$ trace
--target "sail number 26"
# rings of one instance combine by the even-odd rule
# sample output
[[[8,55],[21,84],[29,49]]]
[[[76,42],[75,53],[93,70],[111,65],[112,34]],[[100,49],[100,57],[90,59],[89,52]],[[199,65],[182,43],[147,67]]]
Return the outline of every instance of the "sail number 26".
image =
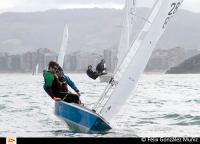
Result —
[[[179,7],[183,1],[176,3],[172,3],[171,6],[171,8],[169,12],[168,11],[168,15],[167,18],[166,18],[162,28],[165,29],[170,20],[174,15],[177,11]]]

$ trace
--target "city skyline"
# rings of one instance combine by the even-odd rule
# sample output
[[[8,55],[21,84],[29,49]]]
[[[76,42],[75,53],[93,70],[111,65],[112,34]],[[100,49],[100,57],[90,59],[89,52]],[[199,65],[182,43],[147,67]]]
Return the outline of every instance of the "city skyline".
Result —
[[[25,72],[34,73],[35,71],[36,65],[39,65],[39,72],[41,72],[45,69],[47,69],[47,64],[48,66],[49,61],[56,61],[58,57],[58,53],[56,53],[47,48],[40,48],[36,50],[38,51],[22,53],[24,54],[11,55],[7,53],[1,53],[0,51],[0,72]],[[100,62],[102,58],[106,61],[106,66],[108,70],[109,71],[113,71],[115,68],[117,64],[117,56],[115,51],[111,50],[104,50],[100,53],[98,53],[83,51],[77,51],[73,53],[69,54],[66,55],[64,61],[64,70],[68,71],[69,72],[85,72],[88,66],[88,65],[92,65],[95,69],[96,65]],[[186,60],[191,58],[200,54],[200,53],[194,50],[187,51],[183,48],[179,47],[175,47],[173,48],[168,50],[162,49],[155,50],[152,55],[146,68],[147,73],[148,72],[163,72],[174,66],[178,65]]]

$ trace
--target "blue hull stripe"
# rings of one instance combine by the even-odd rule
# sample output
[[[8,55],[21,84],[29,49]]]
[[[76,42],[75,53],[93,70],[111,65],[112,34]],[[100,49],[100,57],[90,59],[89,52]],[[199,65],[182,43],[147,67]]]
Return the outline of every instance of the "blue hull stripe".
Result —
[[[64,102],[60,101],[56,101],[55,106],[55,113],[58,117],[62,118],[65,122],[74,123],[72,124],[77,124],[77,126],[85,127],[85,128],[90,130],[91,131],[106,131],[110,129],[112,129],[111,128],[108,123],[105,122],[100,116],[95,113],[91,111],[88,111],[88,109],[84,109],[83,107],[80,107],[74,104]]]

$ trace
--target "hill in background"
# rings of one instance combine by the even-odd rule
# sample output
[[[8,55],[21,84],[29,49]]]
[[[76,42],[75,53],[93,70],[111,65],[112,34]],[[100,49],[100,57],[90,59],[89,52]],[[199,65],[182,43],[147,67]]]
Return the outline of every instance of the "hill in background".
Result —
[[[51,10],[43,12],[21,13],[6,13],[0,14],[0,52],[18,53],[22,53],[28,51],[35,51],[39,48],[48,48],[56,52],[60,48],[64,26],[67,23],[69,26],[69,42],[70,52],[75,51],[79,49],[85,50],[89,50],[93,49],[97,51],[100,49],[106,49],[118,46],[119,41],[120,31],[119,25],[121,24],[122,18],[122,11],[113,9],[78,9],[74,10]],[[200,45],[199,46],[200,29],[199,25],[200,21],[200,14],[184,10],[180,10],[172,21],[164,34],[158,44],[156,48],[166,49],[170,49],[178,46],[187,49],[199,49]]]

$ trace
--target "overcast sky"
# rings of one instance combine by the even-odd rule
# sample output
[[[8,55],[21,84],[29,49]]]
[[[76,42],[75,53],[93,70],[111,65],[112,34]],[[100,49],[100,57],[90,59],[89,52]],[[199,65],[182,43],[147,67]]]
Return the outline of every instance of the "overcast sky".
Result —
[[[57,9],[76,8],[90,8],[94,7],[107,8],[122,8],[123,6],[124,0],[0,0],[0,13],[5,12],[18,12],[37,11],[42,11],[50,9]],[[181,8],[184,9],[186,9],[195,12],[199,12],[200,14],[200,0],[184,0],[184,2]],[[146,2],[151,0],[138,0],[139,2],[146,1]]]

